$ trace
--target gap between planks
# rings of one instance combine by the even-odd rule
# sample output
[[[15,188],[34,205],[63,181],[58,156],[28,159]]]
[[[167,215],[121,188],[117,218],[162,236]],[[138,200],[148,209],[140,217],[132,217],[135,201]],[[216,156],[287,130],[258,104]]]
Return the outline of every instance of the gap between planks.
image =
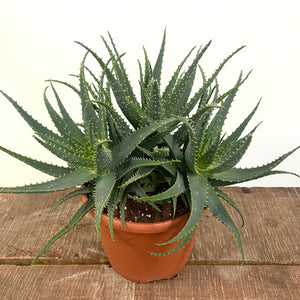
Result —
[[[225,266],[257,266],[300,266],[300,263],[294,262],[286,263],[288,262],[279,263],[281,262],[259,261],[249,261],[242,263],[238,261],[224,260],[226,261],[201,261],[197,262],[195,261],[191,261],[186,264],[188,266],[220,266],[224,265]],[[92,266],[97,265],[106,265],[110,266],[109,260],[97,261],[84,261],[78,262],[64,261],[60,260],[56,261],[51,260],[51,263],[45,261],[41,261],[37,264],[32,266],[47,266],[78,265],[76,266],[83,265],[87,266],[90,265]],[[0,260],[0,265],[30,266],[33,259],[29,260],[10,259],[8,260]]]

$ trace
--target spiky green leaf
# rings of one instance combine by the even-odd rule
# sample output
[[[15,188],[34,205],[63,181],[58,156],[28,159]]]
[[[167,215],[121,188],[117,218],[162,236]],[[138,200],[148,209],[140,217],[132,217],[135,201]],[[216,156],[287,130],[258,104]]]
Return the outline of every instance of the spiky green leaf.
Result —
[[[126,70],[121,59],[121,57],[124,55],[120,55],[116,48],[116,46],[110,33],[108,33],[109,37],[115,53],[115,55],[117,59],[115,61],[116,61],[115,68],[117,77],[123,88],[125,88],[127,92],[128,97],[134,102],[137,103],[137,100],[132,87],[130,83],[129,78],[126,72]],[[112,58],[114,62],[114,58],[114,57],[112,54]]]
[[[236,141],[232,142],[230,148],[219,158],[210,165],[206,170],[209,174],[215,173],[219,173],[230,169],[236,165],[241,159],[245,153],[251,143],[252,137],[253,132],[256,128],[243,138],[240,139]]]
[[[46,193],[64,190],[80,185],[85,182],[87,182],[94,179],[96,175],[95,171],[85,168],[79,168],[72,171],[62,176],[52,180],[46,182],[28,185],[17,187],[1,188],[0,193]]]
[[[167,199],[178,196],[186,191],[183,175],[179,172],[178,171],[176,180],[174,183],[170,188],[165,191],[155,195],[143,197],[135,198],[134,196],[134,199],[141,201],[151,202],[155,202]]]
[[[154,79],[158,82],[158,87],[160,87],[161,77],[162,66],[164,53],[165,48],[166,36],[166,31],[165,29],[162,42],[158,57],[157,58],[156,62],[153,69],[153,74],[152,74]]]
[[[68,138],[71,144],[72,144],[74,148],[78,142],[76,140],[76,136],[73,136],[71,131],[69,131],[69,129],[65,121],[55,110],[52,106],[47,98],[46,93],[47,87],[44,92],[44,102],[47,109],[48,113],[52,120],[52,121],[57,129],[61,136],[65,138]]]
[[[242,260],[244,261],[244,253],[241,239],[240,234],[234,222],[227,211],[223,204],[217,195],[214,189],[209,185],[206,187],[208,187],[207,192],[208,192],[207,203],[208,207],[212,213],[213,217],[214,217],[229,228],[234,235],[236,239],[240,252],[242,256]]]
[[[38,254],[33,261],[31,265],[35,264],[37,261],[52,244],[61,237],[72,229],[89,211],[93,207],[94,203],[93,198],[89,198],[78,210],[72,218],[63,229],[62,229],[51,238],[41,250]]]
[[[59,177],[70,172],[73,169],[46,163],[36,160],[22,155],[7,149],[1,146],[0,145],[0,150],[1,150],[15,158],[42,172],[51,176],[58,177]]]
[[[160,121],[138,129],[129,136],[124,138],[119,144],[115,145],[112,149],[113,162],[111,167],[114,168],[121,164],[133,151],[136,147],[138,145],[144,140],[151,134],[156,132],[158,129],[162,129],[180,121],[175,118],[171,118],[166,120]]]
[[[187,102],[191,92],[194,82],[197,66],[198,63],[201,58],[209,46],[211,42],[209,42],[202,50],[198,52],[196,57],[191,65],[185,73],[182,78],[175,87],[170,97],[166,99],[163,99],[163,104],[164,110],[167,115],[173,114],[182,116],[182,110],[185,106]]]
[[[70,116],[66,109],[65,108],[56,90],[53,85],[52,81],[51,80],[50,83],[58,105],[63,119],[64,120],[69,132],[71,132],[71,134],[76,140],[77,141],[81,143],[84,141],[84,136],[82,132],[77,125]]]
[[[72,191],[59,200],[53,207],[51,210],[51,213],[55,211],[58,206],[59,206],[67,200],[73,197],[80,195],[86,195],[93,192],[93,189],[90,187],[84,187],[77,189],[73,191]]]
[[[75,150],[73,150],[70,146],[70,144],[66,143],[66,141],[62,142],[58,142],[54,141],[49,137],[50,138],[44,138],[44,140],[39,139],[39,138],[34,136],[35,139],[44,147],[52,153],[61,159],[69,163],[70,167],[74,164],[82,166],[91,167],[95,165],[92,157],[88,157],[84,155],[84,152],[79,152]]]
[[[192,52],[195,48],[195,47],[190,50],[190,51],[187,55],[182,61],[179,65],[174,73],[171,78],[163,93],[162,98],[166,103],[171,96],[173,90],[175,86],[182,68],[185,63]]]
[[[285,159],[298,149],[300,148],[300,146],[296,147],[296,148],[281,156],[277,159],[269,163],[262,166],[251,168],[233,168],[229,170],[211,175],[212,182],[216,187],[216,185],[221,186],[223,182],[227,184],[232,184],[239,183],[259,178],[273,174],[278,174],[283,172],[281,171],[272,170],[278,165]]]
[[[156,168],[150,167],[142,167],[144,168],[140,168],[136,171],[137,172],[119,187],[124,188],[125,188],[131,184],[141,179],[146,177],[151,174],[154,170]]]
[[[119,141],[120,141],[125,137],[131,134],[133,132],[132,131],[128,125],[115,109],[114,109],[112,105],[106,103],[101,101],[97,101],[96,103],[105,108],[110,115],[111,117],[111,121],[112,121],[114,125],[114,129],[116,130],[116,133],[119,137]]]
[[[85,131],[85,133],[88,137],[91,144],[95,147],[97,146],[99,140],[107,139],[108,138],[107,134],[105,114],[101,113],[100,115],[97,115],[89,96],[87,84],[84,73],[84,64],[86,56],[85,54],[80,70],[80,77],[79,75],[80,83],[80,95],[82,108],[83,124]]]
[[[170,244],[183,238],[191,235],[200,219],[202,215],[203,210],[205,201],[208,201],[208,195],[209,185],[208,181],[204,177],[193,174],[188,173],[187,176],[189,186],[190,208],[190,214],[189,218],[187,222],[181,231],[173,238],[167,242],[162,244]]]
[[[223,199],[228,203],[239,213],[240,217],[241,217],[242,223],[241,227],[245,226],[244,225],[244,218],[242,212],[235,202],[223,191],[219,189],[215,188],[216,194]]]
[[[163,119],[163,113],[161,101],[158,81],[155,79],[151,79],[147,91],[148,103],[146,111],[147,115],[153,120],[159,120]]]
[[[101,217],[103,210],[110,198],[113,189],[116,182],[115,179],[115,173],[113,172],[109,172],[97,177],[95,184],[95,215],[96,227],[97,235],[99,238],[100,230],[100,225]]]
[[[89,48],[80,42],[76,42],[90,52],[94,57],[102,68],[106,75],[116,99],[116,100],[122,111],[126,117],[135,129],[145,124],[147,118],[142,110],[139,105],[138,102],[129,97],[121,84],[108,68],[101,58],[93,51]]]
[[[193,238],[196,228],[195,226],[189,233],[185,235],[179,243],[173,248],[169,251],[164,253],[160,253],[150,252],[152,255],[159,256],[163,256],[171,254],[179,250],[185,246],[186,246],[189,241]]]
[[[163,166],[167,164],[172,164],[179,161],[165,160],[166,161],[155,160],[140,158],[132,158],[128,160],[127,160],[116,169],[116,177],[119,179],[123,177],[130,172],[140,168],[149,167]]]
[[[190,105],[190,109],[187,111],[190,111],[196,104],[199,99],[203,93],[214,81],[217,77],[220,72],[228,61],[236,54],[244,48],[246,46],[241,46],[243,47],[240,47],[235,51],[231,53],[228,57],[223,60],[223,61],[215,71],[210,78],[206,80],[203,86],[197,91],[195,95],[191,100],[189,104]],[[199,106],[199,109],[203,108],[201,107],[207,105],[207,101],[200,101]],[[202,99],[205,100],[207,100],[207,98]],[[233,88],[236,89],[236,87]]]
[[[63,85],[69,88],[75,92],[79,97],[80,95],[80,90],[75,87],[69,83],[67,82],[62,81],[53,79],[50,79],[45,81],[54,82],[55,82]]]
[[[21,116],[33,130],[36,134],[42,138],[46,135],[58,140],[63,141],[63,138],[61,137],[57,134],[47,128],[37,121],[31,116],[15,101],[9,96],[7,94],[0,90],[0,91],[6,98],[14,107]]]
[[[243,122],[234,130],[230,136],[229,136],[221,143],[219,151],[223,153],[224,151],[225,153],[227,148],[230,147],[231,143],[237,140],[241,135],[244,130],[255,113],[260,103],[260,100],[255,107]]]

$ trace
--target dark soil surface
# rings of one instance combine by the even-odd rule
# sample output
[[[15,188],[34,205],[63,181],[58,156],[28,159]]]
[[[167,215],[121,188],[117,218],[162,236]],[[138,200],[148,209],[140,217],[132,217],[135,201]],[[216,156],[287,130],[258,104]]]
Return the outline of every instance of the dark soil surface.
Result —
[[[173,206],[172,202],[161,205],[157,204],[161,211],[159,211],[154,208],[146,202],[142,201],[138,201],[130,199],[128,199],[125,208],[125,221],[134,222],[150,223],[164,221],[171,219],[173,219]],[[174,218],[178,217],[188,212],[188,209],[182,201],[177,201],[176,212]],[[115,218],[120,218],[119,206],[116,208],[114,215]]]

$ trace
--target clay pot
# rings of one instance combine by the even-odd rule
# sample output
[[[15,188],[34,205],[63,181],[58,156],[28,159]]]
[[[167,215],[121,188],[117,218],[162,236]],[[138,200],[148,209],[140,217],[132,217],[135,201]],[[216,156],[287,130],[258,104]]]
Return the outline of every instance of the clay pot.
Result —
[[[167,241],[174,237],[184,226],[189,216],[189,212],[187,214],[171,220],[161,222],[149,223],[125,222],[125,227],[121,228],[121,220],[113,218],[114,240],[111,239],[108,222],[108,216],[103,214],[101,220],[101,236],[108,259],[114,269],[122,276],[132,281],[144,283],[152,281],[171,278],[178,274],[184,267],[189,259],[193,244],[194,237],[181,249],[169,255],[159,256],[152,255],[148,252],[163,253],[169,251],[180,242],[174,243],[170,245],[158,246],[157,243],[162,243]],[[87,197],[83,195],[82,202],[86,201]],[[94,210],[90,210],[90,214],[95,216]]]

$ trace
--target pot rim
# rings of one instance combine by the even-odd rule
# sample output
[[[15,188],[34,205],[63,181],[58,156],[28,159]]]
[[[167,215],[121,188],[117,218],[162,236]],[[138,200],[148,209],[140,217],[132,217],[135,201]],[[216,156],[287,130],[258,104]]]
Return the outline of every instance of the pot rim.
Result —
[[[116,218],[113,218],[113,228],[122,231],[140,233],[154,233],[163,232],[168,230],[179,223],[184,222],[186,222],[190,214],[190,212],[189,212],[185,214],[175,218],[176,219],[172,219],[164,221],[149,223],[136,222],[126,221],[124,227],[121,226],[121,220]],[[102,222],[107,225],[109,224],[109,218],[107,214],[103,213],[101,217],[101,222]],[[87,195],[82,195],[82,202],[88,201],[87,200]],[[95,218],[95,209],[93,208],[90,212]]]

